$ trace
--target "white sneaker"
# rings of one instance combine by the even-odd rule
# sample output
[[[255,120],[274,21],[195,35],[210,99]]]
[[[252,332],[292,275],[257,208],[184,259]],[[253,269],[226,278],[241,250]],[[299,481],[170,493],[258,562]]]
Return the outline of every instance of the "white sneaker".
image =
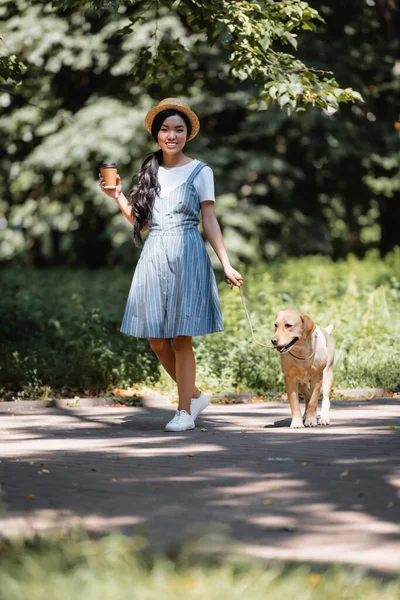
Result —
[[[194,429],[195,425],[193,417],[184,410],[178,410],[175,415],[173,419],[165,426],[165,431],[170,431],[177,432],[189,430]]]
[[[200,413],[207,407],[210,402],[210,399],[202,392],[201,392],[199,397],[197,398],[193,398],[191,401],[191,415],[193,418],[194,421]]]

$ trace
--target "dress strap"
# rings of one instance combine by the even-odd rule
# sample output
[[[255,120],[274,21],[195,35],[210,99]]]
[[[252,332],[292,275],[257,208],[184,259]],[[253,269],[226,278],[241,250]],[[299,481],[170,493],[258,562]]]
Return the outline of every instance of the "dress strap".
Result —
[[[199,172],[206,166],[209,166],[205,163],[199,162],[199,163],[193,170],[189,176],[187,180],[187,184],[191,184]]]

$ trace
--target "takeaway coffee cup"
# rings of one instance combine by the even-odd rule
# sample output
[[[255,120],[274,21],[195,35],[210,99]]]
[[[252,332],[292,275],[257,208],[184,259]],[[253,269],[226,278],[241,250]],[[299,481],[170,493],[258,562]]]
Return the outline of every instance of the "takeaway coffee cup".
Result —
[[[117,185],[116,181],[117,171],[117,163],[102,163],[99,168],[101,175],[105,182],[104,189],[115,189]]]

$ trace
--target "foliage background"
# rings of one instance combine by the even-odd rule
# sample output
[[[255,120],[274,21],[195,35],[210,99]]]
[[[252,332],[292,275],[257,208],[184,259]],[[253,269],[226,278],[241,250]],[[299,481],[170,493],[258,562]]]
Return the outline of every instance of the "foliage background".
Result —
[[[130,241],[129,227],[112,201],[97,192],[97,164],[106,159],[117,160],[126,192],[145,154],[155,148],[143,126],[143,115],[156,99],[171,95],[186,96],[202,119],[202,134],[188,146],[188,153],[210,163],[215,172],[218,198],[217,205],[227,244],[232,256],[244,261],[318,252],[338,258],[351,251],[360,256],[373,246],[385,253],[397,244],[400,215],[398,91],[400,83],[399,41],[396,37],[396,11],[389,15],[382,10],[383,3],[372,0],[336,1],[333,5],[317,0],[311,3],[327,21],[314,32],[299,33],[297,57],[318,68],[332,70],[343,87],[358,89],[366,102],[342,106],[333,115],[316,108],[290,115],[278,106],[247,107],[247,102],[257,94],[253,79],[238,80],[229,75],[229,51],[223,41],[211,46],[201,28],[192,23],[190,12],[178,15],[161,1],[143,12],[141,3],[119,4],[117,12],[96,14],[86,3],[63,2],[65,9],[54,4],[23,0],[0,0],[0,15],[5,23],[4,39],[9,53],[15,54],[27,65],[19,87],[5,82],[1,87],[0,143],[3,157],[0,168],[0,261],[16,259],[32,265],[79,264],[91,267],[135,262],[138,256]],[[144,48],[152,52],[161,43],[157,75],[136,69]],[[140,17],[126,36],[119,33]]]
[[[113,202],[97,190],[97,165],[105,160],[117,160],[126,192],[144,156],[155,147],[142,124],[145,113],[160,97],[185,96],[201,118],[202,132],[188,147],[188,153],[211,164],[215,174],[217,198],[216,209],[231,260],[246,276],[246,291],[260,337],[269,336],[272,313],[283,306],[297,305],[323,325],[334,320],[339,352],[336,386],[373,385],[398,386],[398,254],[393,252],[400,239],[400,172],[398,95],[400,84],[398,14],[386,0],[314,1],[310,4],[324,17],[316,32],[299,32],[297,58],[316,68],[333,71],[342,87],[360,91],[365,103],[340,105],[339,111],[315,109],[290,114],[278,105],[248,104],[258,93],[255,79],[233,77],[229,70],[229,47],[221,36],[211,46],[203,29],[191,19],[190,9],[178,14],[169,2],[115,3],[116,11],[96,13],[86,2],[45,3],[34,0],[0,0],[0,17],[4,24],[2,38],[9,54],[17,56],[25,65],[18,85],[4,78],[0,88],[0,254],[2,286],[2,383],[26,395],[41,395],[48,386],[61,389],[63,385],[104,389],[141,380],[156,382],[161,376],[145,341],[126,340],[118,331],[129,282],[140,251],[131,242],[130,227]],[[197,356],[204,383],[216,389],[273,389],[282,384],[276,355],[262,354],[250,343],[239,300],[221,284],[220,289],[227,330],[224,335],[197,341]],[[157,70],[142,69],[144,47]],[[211,251],[219,279],[218,263]]]

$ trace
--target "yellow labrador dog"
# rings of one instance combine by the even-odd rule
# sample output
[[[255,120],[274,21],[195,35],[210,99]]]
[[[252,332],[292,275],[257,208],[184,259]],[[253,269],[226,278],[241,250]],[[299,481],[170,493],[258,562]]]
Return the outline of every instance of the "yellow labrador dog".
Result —
[[[334,325],[323,328],[316,325],[310,317],[297,310],[290,309],[281,311],[276,315],[275,324],[275,332],[271,341],[281,355],[281,364],[292,415],[291,428],[315,427],[319,423],[325,425],[330,425],[330,405],[329,396],[332,385],[333,377],[334,345],[330,335]],[[300,410],[298,395],[299,391],[303,394],[305,401],[304,420]],[[322,406],[320,416],[317,422],[317,410],[319,394],[322,388],[323,395]]]

